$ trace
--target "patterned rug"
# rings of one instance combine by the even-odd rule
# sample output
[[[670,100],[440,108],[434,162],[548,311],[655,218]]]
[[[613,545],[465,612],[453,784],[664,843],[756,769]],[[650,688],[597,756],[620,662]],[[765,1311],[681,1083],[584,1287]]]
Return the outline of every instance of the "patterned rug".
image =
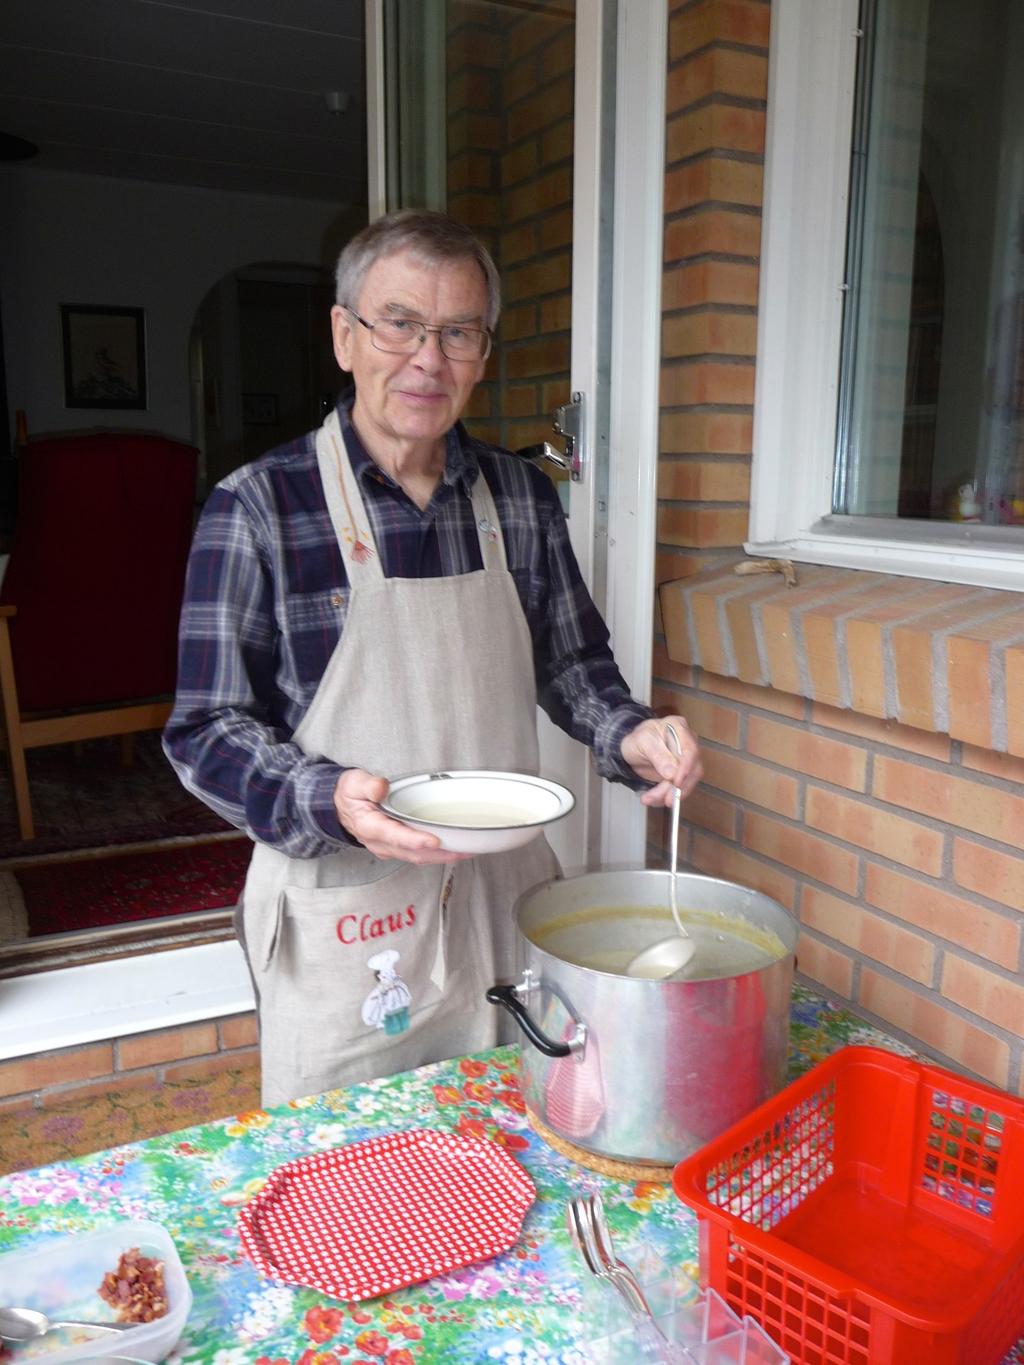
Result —
[[[224,832],[231,827],[185,790],[161,751],[159,733],[154,731],[133,736],[131,764],[123,764],[120,739],[108,738],[29,750],[26,758],[36,833],[35,839],[26,843],[19,836],[11,784],[5,764],[0,763],[0,860],[88,848],[97,848]]]
[[[239,834],[209,842],[191,843],[122,854],[101,854],[0,870],[0,877],[16,883],[30,937],[231,906],[240,896],[252,847],[250,840]]]
[[[0,1129],[0,1174],[60,1162],[115,1145],[134,1142],[226,1116],[257,1110],[260,1105],[259,1063],[252,1060],[199,1079],[157,1080],[112,1093],[96,1093],[54,1104],[52,1096],[46,1107],[5,1112]]]

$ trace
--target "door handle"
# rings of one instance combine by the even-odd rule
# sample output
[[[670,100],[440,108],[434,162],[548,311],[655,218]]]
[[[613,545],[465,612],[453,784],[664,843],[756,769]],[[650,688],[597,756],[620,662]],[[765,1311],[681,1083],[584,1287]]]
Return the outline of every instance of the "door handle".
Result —
[[[583,467],[581,443],[581,420],[583,396],[580,392],[574,392],[570,402],[556,408],[553,417],[552,426],[556,434],[565,438],[565,453],[560,452],[549,440],[518,449],[515,454],[539,466],[548,463],[569,474],[571,481],[582,480]]]

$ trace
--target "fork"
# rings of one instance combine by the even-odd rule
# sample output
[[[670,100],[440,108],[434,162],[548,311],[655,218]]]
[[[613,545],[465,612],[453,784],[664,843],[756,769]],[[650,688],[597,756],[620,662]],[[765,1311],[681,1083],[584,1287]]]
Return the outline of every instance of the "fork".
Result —
[[[632,1270],[615,1255],[601,1200],[597,1195],[572,1197],[567,1208],[567,1224],[570,1236],[580,1253],[588,1270],[596,1277],[614,1287],[628,1308],[645,1359],[668,1363],[685,1359],[667,1339],[655,1320],[650,1307]]]

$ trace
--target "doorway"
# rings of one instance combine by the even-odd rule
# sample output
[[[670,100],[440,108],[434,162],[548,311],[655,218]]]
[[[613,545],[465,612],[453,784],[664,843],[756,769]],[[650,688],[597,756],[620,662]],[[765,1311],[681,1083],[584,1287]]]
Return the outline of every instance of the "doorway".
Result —
[[[198,398],[193,423],[200,454],[199,501],[228,473],[316,427],[336,397],[342,383],[331,345],[330,319],[333,291],[329,270],[306,265],[283,263],[247,266],[231,272],[210,289],[197,310],[191,352],[192,382]]]
[[[585,393],[582,433],[591,472],[565,488],[578,559],[612,629],[617,658],[636,695],[644,696],[650,669],[653,535],[645,542],[644,517],[654,512],[653,469],[656,452],[658,311],[661,249],[661,182],[663,177],[665,6],[648,0],[605,0],[592,4],[515,5],[464,1],[462,54],[489,77],[468,70],[450,89],[462,112],[445,129],[445,161],[464,137],[450,189],[475,227],[497,244],[506,278],[506,302],[499,359],[471,419],[510,445],[550,435],[550,408],[576,390]],[[571,99],[570,112],[521,132],[519,150],[538,159],[529,171],[515,161],[516,146],[486,145],[496,129],[473,95],[507,77],[480,17],[487,12],[510,42],[514,24],[528,17],[549,25],[549,32],[506,73],[528,83],[530,69]],[[616,813],[620,793],[605,791],[602,807],[591,806],[565,860],[567,869],[594,861],[643,861],[643,822],[635,798],[626,792],[622,819]],[[371,215],[380,212],[382,81],[374,77],[383,55],[379,40],[382,2],[369,0]],[[525,222],[508,221],[495,172],[536,206]],[[585,752],[565,738],[585,772],[567,782],[579,792],[591,784]],[[194,982],[185,966],[180,984],[189,993]],[[483,146],[469,145],[471,126]]]

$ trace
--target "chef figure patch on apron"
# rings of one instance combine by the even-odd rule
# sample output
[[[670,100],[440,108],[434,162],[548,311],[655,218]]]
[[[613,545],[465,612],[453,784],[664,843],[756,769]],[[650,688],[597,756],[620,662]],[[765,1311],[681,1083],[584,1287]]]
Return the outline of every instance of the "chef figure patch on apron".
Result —
[[[401,955],[395,950],[391,949],[375,955],[367,960],[367,967],[375,974],[376,984],[364,1001],[362,1008],[362,1020],[368,1027],[381,1029],[387,1034],[392,1035],[404,1032],[409,1028],[409,1007],[412,1002],[412,996],[407,985],[398,974],[397,964]]]
[[[400,976],[398,966],[402,953],[392,946],[367,958],[366,967],[374,974],[376,983],[363,1002],[361,1013],[362,1021],[367,1027],[380,1030],[390,1036],[406,1032],[410,1025],[410,1010],[416,1004],[408,983]],[[440,935],[432,971],[432,983],[443,992],[443,944],[446,927],[446,918],[455,872],[453,867],[444,879],[440,902]],[[414,904],[410,904],[396,916],[389,916],[386,925],[391,932],[414,926],[418,914]],[[381,921],[373,921],[371,932],[384,927]],[[343,920],[339,925],[339,937],[342,937]],[[345,933],[350,928],[346,922]]]
[[[521,849],[445,866],[380,861],[359,846],[314,859],[294,859],[257,843],[242,897],[248,958],[259,993],[263,1103],[271,1104],[493,1046],[498,1040],[499,1012],[483,999],[487,986],[514,975],[512,906],[520,893],[558,873],[557,862],[542,835]],[[360,489],[346,454],[337,414],[331,413],[317,437],[320,476],[350,585],[340,640],[293,741],[306,755],[388,776],[452,769],[538,770],[535,681],[530,633],[506,559],[496,508],[482,473],[471,493],[483,569],[432,579],[385,578]],[[342,593],[338,588],[301,605],[307,621],[319,611],[327,624]]]

